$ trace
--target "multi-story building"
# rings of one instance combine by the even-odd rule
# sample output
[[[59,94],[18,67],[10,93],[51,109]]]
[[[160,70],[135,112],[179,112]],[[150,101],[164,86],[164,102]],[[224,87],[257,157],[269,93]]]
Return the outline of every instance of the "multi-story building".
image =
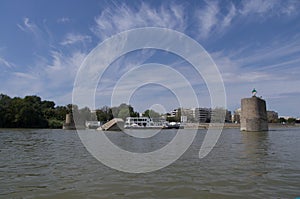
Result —
[[[227,110],[226,109],[225,122],[231,123],[232,121],[232,116],[231,111]]]
[[[173,121],[180,122],[181,116],[181,109],[179,108],[177,109],[175,109],[169,113],[166,114],[166,118],[165,119],[169,121]]]
[[[191,123],[196,122],[203,123],[207,123],[211,122],[212,117],[215,120],[212,122],[230,122],[232,121],[231,116],[231,112],[226,109],[220,108],[210,109],[212,108],[203,108],[199,107],[201,108],[186,108],[174,109],[167,117],[179,117],[181,122],[187,122]]]
[[[216,109],[212,109],[211,114],[211,122],[215,122],[220,123],[227,122],[227,123],[232,121],[231,116],[231,111],[228,110],[223,108],[214,108]]]
[[[235,123],[240,123],[241,108],[239,108],[235,110],[233,115],[232,116],[232,122]]]
[[[191,122],[189,123],[195,122],[195,108],[181,108],[181,122]]]
[[[195,108],[195,121],[198,122],[203,123],[210,122],[211,116],[211,108]]]

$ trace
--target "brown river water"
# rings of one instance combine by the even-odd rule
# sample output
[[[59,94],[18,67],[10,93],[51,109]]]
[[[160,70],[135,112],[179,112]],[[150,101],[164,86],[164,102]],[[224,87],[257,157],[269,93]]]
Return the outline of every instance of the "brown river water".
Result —
[[[207,130],[199,130],[193,143],[187,151],[175,162],[166,168],[153,172],[140,174],[126,173],[112,169],[104,165],[89,154],[81,142],[76,131],[39,129],[0,129],[0,198],[223,198],[295,198],[300,197],[300,128],[280,128],[265,132],[249,133],[241,132],[237,129],[224,129],[215,148],[203,159],[198,158],[199,150]],[[142,152],[152,151],[165,145],[175,136],[177,130],[163,130],[157,135],[148,139],[131,138],[120,132],[108,132],[107,136],[115,143],[122,148]],[[187,134],[190,130],[185,130]],[[123,161],[121,156],[119,161]]]

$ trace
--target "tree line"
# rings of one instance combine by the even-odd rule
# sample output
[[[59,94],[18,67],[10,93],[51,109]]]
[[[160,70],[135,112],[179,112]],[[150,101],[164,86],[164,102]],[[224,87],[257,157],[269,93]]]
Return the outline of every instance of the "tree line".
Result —
[[[96,110],[96,113],[98,121],[105,122],[106,122],[114,118],[121,118],[125,121],[126,117],[139,117],[140,115],[140,113],[135,111],[133,107],[124,103],[123,103],[117,107],[112,107],[104,106],[101,108]],[[143,117],[156,118],[162,117],[161,116],[161,114],[153,110],[146,109],[142,114]]]
[[[23,98],[17,97],[12,98],[4,94],[0,94],[0,128],[61,128],[66,114],[70,112],[70,106],[55,106],[55,102],[51,101],[46,100],[42,101],[40,97],[36,96],[27,96]]]
[[[40,97],[35,95],[31,96],[25,96],[24,98],[16,97],[11,98],[10,96],[4,94],[0,94],[0,128],[62,128],[66,118],[66,114],[71,113],[76,113],[77,117],[77,121],[79,121],[80,125],[84,125],[85,121],[93,120],[97,120],[104,123],[116,117],[121,118],[125,120],[126,117],[140,117],[140,113],[136,112],[132,106],[123,103],[117,107],[112,107],[104,106],[100,108],[95,111],[91,111],[88,107],[86,107],[79,109],[77,105],[71,104],[64,106],[56,106],[53,101],[42,100]],[[160,114],[152,110],[147,110],[141,115],[146,117],[160,117]]]

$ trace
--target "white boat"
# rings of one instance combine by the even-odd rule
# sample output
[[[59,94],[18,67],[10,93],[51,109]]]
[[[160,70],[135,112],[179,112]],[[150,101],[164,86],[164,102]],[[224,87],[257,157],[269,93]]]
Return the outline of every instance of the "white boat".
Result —
[[[138,128],[136,129],[145,128],[162,128],[163,125],[159,123],[153,121],[153,119],[148,117],[127,117],[125,123],[124,128],[128,128],[126,129],[133,128]]]
[[[101,122],[99,121],[86,121],[85,124],[86,128],[91,129],[96,129],[100,127],[101,126]]]
[[[167,122],[165,126],[163,126],[163,129],[176,129],[183,128],[183,126],[180,126],[180,123],[172,122],[168,123]]]

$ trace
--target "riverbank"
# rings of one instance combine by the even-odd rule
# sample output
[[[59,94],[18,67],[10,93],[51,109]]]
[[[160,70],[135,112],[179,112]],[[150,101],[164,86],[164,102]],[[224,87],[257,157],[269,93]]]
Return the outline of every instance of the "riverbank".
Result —
[[[186,123],[185,125],[184,123],[184,128],[187,129],[208,129],[209,127],[214,128],[222,128],[222,127],[227,129],[236,128],[240,128],[240,124],[238,123],[226,123],[222,124],[216,123]],[[295,128],[300,127],[300,124],[287,124],[273,123],[269,123],[269,128]]]
[[[211,123],[186,123],[182,126],[184,126],[184,129],[208,129],[210,124]],[[237,128],[238,129],[240,128],[240,124],[232,123],[224,123],[223,127],[222,124],[218,123],[213,124],[212,122],[211,127],[214,128],[220,128],[222,127],[226,129],[233,129]],[[273,123],[269,123],[269,129],[276,128],[299,128],[300,126],[300,124],[285,124]],[[12,130],[23,129],[45,129],[54,130],[50,128],[0,128],[1,129],[8,129]],[[153,128],[135,128],[140,130],[147,129],[159,129],[162,127],[157,127]],[[65,128],[61,130],[76,130],[76,128]],[[84,126],[82,126],[78,129],[80,130],[82,130],[87,129]],[[58,128],[57,130],[59,130]]]

